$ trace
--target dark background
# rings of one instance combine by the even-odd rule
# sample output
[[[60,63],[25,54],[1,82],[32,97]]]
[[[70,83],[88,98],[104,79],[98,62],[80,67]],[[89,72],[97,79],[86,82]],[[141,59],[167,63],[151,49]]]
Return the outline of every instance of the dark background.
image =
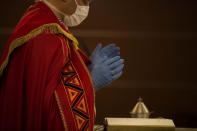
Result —
[[[197,65],[196,60],[197,54],[196,49],[197,51],[197,0],[96,0],[91,4],[90,15],[83,24],[76,28],[71,29],[71,31],[80,37],[81,45],[86,44],[91,52],[98,43],[101,42],[105,45],[114,42],[121,48],[121,57],[125,59],[124,75],[118,80],[107,87],[102,89],[96,93],[97,116],[96,123],[102,123],[105,117],[129,117],[129,113],[136,103],[138,98],[142,97],[149,110],[154,112],[151,117],[161,117],[173,119],[177,127],[197,127],[197,80]],[[22,15],[29,5],[33,3],[33,0],[27,1],[28,0],[7,1],[5,0],[1,2],[0,14],[1,12],[0,31],[0,57],[11,33]]]

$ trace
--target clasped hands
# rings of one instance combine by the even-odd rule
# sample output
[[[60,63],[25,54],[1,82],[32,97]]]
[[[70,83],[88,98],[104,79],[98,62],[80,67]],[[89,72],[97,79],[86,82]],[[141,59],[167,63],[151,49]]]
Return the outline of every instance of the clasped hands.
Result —
[[[98,44],[97,46],[91,55],[90,60],[91,58],[91,65],[89,66],[90,74],[91,74],[95,89],[95,91],[96,91],[105,86],[109,84],[120,77],[122,75],[122,71],[124,66],[124,60],[120,58],[120,48],[115,46],[115,44],[111,44],[103,48],[102,49],[102,44]]]

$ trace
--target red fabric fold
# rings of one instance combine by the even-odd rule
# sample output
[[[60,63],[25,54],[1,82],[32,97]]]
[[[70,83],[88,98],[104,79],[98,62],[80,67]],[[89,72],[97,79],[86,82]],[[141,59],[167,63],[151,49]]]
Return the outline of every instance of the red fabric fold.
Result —
[[[13,41],[26,35],[33,30],[45,24],[57,23],[64,31],[68,32],[64,26],[60,24],[55,16],[49,8],[43,2],[39,2],[33,6],[26,12],[14,31],[7,45],[0,63],[0,67],[5,61],[7,56],[10,55],[10,58],[2,76],[1,75],[0,88],[0,130],[5,131],[15,130],[18,131],[24,130],[25,131],[39,131],[43,130],[52,131],[61,131],[65,130],[72,131],[89,131],[93,130],[94,117],[94,93],[93,84],[86,65],[89,61],[87,57],[80,51],[73,47],[72,41],[62,34],[51,34],[54,32],[49,28],[45,29],[36,36],[29,36],[31,37],[26,43],[22,43],[9,54],[10,47]]]
[[[43,130],[52,131],[61,131],[65,130],[72,131],[89,131],[93,130],[94,116],[94,91],[92,81],[86,66],[89,62],[88,58],[80,51],[73,47],[73,41],[63,34],[58,33],[54,34],[53,30],[49,28],[44,28],[40,33],[35,36],[30,36],[26,43],[19,42],[17,47],[9,54],[10,48],[14,41],[23,38],[23,36],[27,36],[32,30],[38,29],[38,27],[48,24],[54,23],[63,30],[69,33],[64,26],[59,23],[56,17],[50,9],[42,2],[39,2],[31,7],[24,15],[12,34],[4,52],[3,56],[0,63],[0,67],[6,60],[7,56],[11,56],[8,60],[8,64],[4,70],[4,74],[1,76],[0,87],[0,130],[5,131],[15,130],[18,131],[24,130],[25,131],[39,131]]]
[[[0,103],[1,107],[0,108],[0,130],[29,130],[50,130],[54,129],[57,124],[51,124],[55,122],[55,123],[61,124],[57,126],[62,127],[62,124],[58,109],[58,107],[54,97],[53,98],[53,93],[57,85],[60,81],[61,70],[63,65],[63,56],[62,45],[60,41],[57,36],[50,34],[42,34],[38,36],[14,51],[11,57],[11,60],[7,68],[7,72],[4,77],[5,81],[2,81],[1,85],[0,98],[1,98]]]

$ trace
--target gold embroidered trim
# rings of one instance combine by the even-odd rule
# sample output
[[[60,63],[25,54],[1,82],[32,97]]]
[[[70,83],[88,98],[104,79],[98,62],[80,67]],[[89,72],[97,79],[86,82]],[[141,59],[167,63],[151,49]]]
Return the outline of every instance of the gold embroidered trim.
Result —
[[[55,96],[58,106],[60,113],[63,123],[65,130],[66,131],[68,131],[65,119],[64,115],[60,102],[57,92],[56,91],[54,92]]]
[[[6,67],[8,63],[10,55],[13,51],[16,48],[22,45],[28,41],[29,40],[35,37],[43,32],[47,29],[49,29],[51,33],[56,34],[60,33],[64,35],[69,39],[72,40],[73,43],[72,43],[75,49],[77,50],[78,48],[78,42],[76,38],[71,34],[63,30],[61,26],[56,23],[53,23],[49,24],[45,24],[33,30],[29,33],[26,35],[16,39],[11,43],[9,49],[8,54],[6,58],[2,64],[0,68],[0,77],[3,73],[3,71]]]
[[[81,80],[75,67],[74,66],[73,62],[71,60],[72,68],[73,66],[75,73],[76,71],[77,76],[78,80],[79,78],[80,84],[82,87],[85,93],[84,98],[85,96],[86,103],[89,107],[89,105],[87,101],[87,97],[86,96],[87,94],[84,87],[82,83],[82,80]],[[79,57],[79,59],[81,62],[83,64],[83,62],[80,56],[78,55],[80,54],[77,54],[79,52],[76,52],[77,56]],[[89,117],[90,117],[90,113],[89,108],[87,108]],[[92,124],[90,122],[92,121],[89,121],[90,126]],[[83,66],[84,66],[85,65],[83,65]],[[94,115],[93,114],[93,116],[94,116]]]
[[[86,67],[86,72],[87,72],[91,80],[91,82],[93,86],[94,87],[93,80],[91,78],[92,78],[90,74],[88,68],[87,70],[87,66],[83,65]],[[96,118],[96,107],[94,103],[94,108],[95,116]],[[79,49],[77,50],[80,50],[87,58],[88,56]],[[95,90],[93,87],[93,89],[95,93]],[[95,98],[95,94],[94,93],[94,98]],[[79,54],[78,57],[80,57]],[[78,53],[78,52],[77,51],[77,53]]]
[[[70,102],[68,102],[70,110],[71,110],[73,120],[74,120],[75,127],[77,127],[76,123],[74,119],[75,119],[74,116],[71,106]],[[67,99],[69,100],[68,94],[65,88],[66,88],[63,81],[62,80],[61,78],[61,82],[64,88],[64,90],[66,94]]]
[[[87,68],[87,67],[84,63],[80,55],[77,51],[76,49],[75,51],[76,53],[81,62],[84,67],[84,68],[86,71],[89,77],[93,88],[94,98],[94,110],[95,116],[96,118],[96,113],[95,100],[95,91],[93,81],[88,69]],[[94,114],[93,115],[94,117]],[[94,124],[94,123],[93,122],[93,124]]]

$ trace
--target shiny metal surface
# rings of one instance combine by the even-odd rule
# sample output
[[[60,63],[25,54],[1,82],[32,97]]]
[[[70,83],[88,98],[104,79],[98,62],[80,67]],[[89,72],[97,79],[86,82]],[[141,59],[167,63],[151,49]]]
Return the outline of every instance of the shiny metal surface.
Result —
[[[142,98],[140,98],[139,97],[138,102],[130,113],[131,117],[134,118],[149,118],[150,114],[149,110],[148,109],[144,103]]]

